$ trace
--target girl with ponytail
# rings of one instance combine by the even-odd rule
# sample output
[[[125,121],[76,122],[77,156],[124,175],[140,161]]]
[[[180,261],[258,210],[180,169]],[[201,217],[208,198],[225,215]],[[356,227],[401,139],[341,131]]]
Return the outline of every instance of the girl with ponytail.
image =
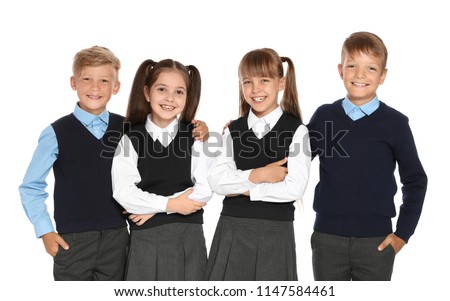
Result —
[[[210,164],[210,159],[203,151],[202,142],[192,134],[193,130],[208,132],[205,124],[194,119],[199,104],[201,88],[201,76],[196,66],[186,66],[170,58],[157,62],[150,60],[144,61],[137,70],[131,90],[125,121],[128,127],[116,150],[112,168],[113,196],[129,214],[131,238],[125,280],[175,281],[180,280],[203,280],[206,266],[207,254],[203,229],[203,207],[213,194],[207,182],[207,174]],[[201,123],[200,127],[195,128],[195,124]]]

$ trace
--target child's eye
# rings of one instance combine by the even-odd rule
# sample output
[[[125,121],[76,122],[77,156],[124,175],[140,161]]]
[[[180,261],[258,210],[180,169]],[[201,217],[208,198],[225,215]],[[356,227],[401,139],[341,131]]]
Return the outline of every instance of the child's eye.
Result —
[[[88,77],[83,77],[82,80],[84,81],[88,81],[91,79]]]
[[[369,70],[372,71],[376,71],[378,70],[374,67],[369,67]]]
[[[165,90],[165,88],[163,87],[159,87],[158,86],[157,91],[162,92],[166,91]]]
[[[265,78],[261,80],[262,83],[266,83],[270,82],[270,79]]]
[[[104,80],[103,78],[102,83],[107,84],[109,83],[109,80],[105,79]]]
[[[179,95],[184,95],[185,94],[184,90],[178,90],[175,92]]]
[[[242,81],[243,86],[244,85],[247,85],[251,82],[247,80],[243,80],[245,81]]]
[[[352,64],[348,65],[347,66],[348,69],[352,69],[356,66]]]

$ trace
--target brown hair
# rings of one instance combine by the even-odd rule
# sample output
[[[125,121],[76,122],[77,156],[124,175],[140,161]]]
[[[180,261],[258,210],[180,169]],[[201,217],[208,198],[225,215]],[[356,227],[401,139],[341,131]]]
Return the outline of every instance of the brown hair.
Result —
[[[125,121],[133,125],[145,123],[147,115],[151,113],[151,107],[145,97],[144,90],[145,85],[149,90],[156,81],[161,73],[167,71],[176,71],[180,73],[186,83],[187,93],[186,103],[184,108],[180,115],[180,121],[190,122],[195,116],[199,103],[201,91],[201,79],[200,74],[197,68],[191,65],[186,66],[178,62],[171,59],[167,59],[156,62],[150,59],[144,61],[139,67],[135,75],[129,98]]]
[[[99,46],[92,46],[94,47],[87,48],[80,51],[75,55],[72,68],[74,77],[79,76],[83,68],[92,66],[94,67],[104,65],[111,65],[115,69],[118,77],[118,72],[121,66],[120,60],[107,48]],[[118,80],[118,78],[115,79]]]
[[[384,43],[381,38],[374,34],[369,32],[355,32],[350,35],[344,42],[342,47],[341,58],[341,63],[343,63],[343,60],[346,53],[351,55],[356,53],[361,52],[374,57],[380,58],[382,61],[382,69],[385,69],[387,64],[388,52],[386,47]]]
[[[285,87],[280,105],[283,111],[291,114],[301,121],[302,121],[296,84],[295,71],[292,60],[287,57],[280,57],[277,52],[269,48],[263,48],[251,51],[244,55],[239,65],[238,71],[239,79],[246,77],[260,76],[263,77],[276,78],[281,79],[284,75],[283,62],[287,62],[288,66],[286,73],[286,82]],[[243,94],[241,83],[239,86],[240,112],[239,111],[240,116],[244,116],[249,112],[250,106],[246,101]]]

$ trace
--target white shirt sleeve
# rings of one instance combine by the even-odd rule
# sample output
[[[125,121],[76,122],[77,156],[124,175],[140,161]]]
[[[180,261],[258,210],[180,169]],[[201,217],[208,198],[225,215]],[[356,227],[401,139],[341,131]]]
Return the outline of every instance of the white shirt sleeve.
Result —
[[[212,162],[213,158],[208,154],[206,154],[205,149],[206,145],[202,142],[198,141],[195,141],[192,147],[192,162],[191,160],[192,178],[193,182],[195,183],[193,191],[189,196],[190,199],[197,201],[206,202],[210,200],[213,194],[207,179],[208,172]]]
[[[127,212],[137,214],[145,214],[165,212],[169,197],[160,196],[155,194],[149,193],[140,189],[135,185],[141,182],[141,178],[137,167],[138,155],[133,146],[128,136],[124,135],[121,140],[116,149],[114,158],[112,164],[112,169],[111,173],[112,177],[113,196],[115,199]]]
[[[288,168],[288,173],[283,181],[276,183],[263,183],[257,184],[255,188],[250,189],[250,199],[268,202],[288,202],[301,199],[306,189],[309,178],[311,159],[311,155],[308,130],[305,125],[300,125],[295,132],[291,143],[289,147]]]
[[[237,169],[233,153],[233,143],[228,128],[224,132],[222,143],[219,149],[219,153],[213,163],[209,173],[208,180],[214,192],[222,195],[243,193],[249,191],[251,200],[257,201],[274,202],[280,203],[285,202],[289,202],[300,199],[303,195],[308,182],[311,162],[309,135],[306,126],[302,125],[297,128],[289,147],[288,168],[288,173],[286,177],[283,181],[276,183],[264,183],[254,184],[248,179],[252,169],[244,171]]]
[[[208,177],[209,184],[214,192],[221,195],[234,194],[239,194],[248,191],[256,185],[248,180],[250,174],[252,170],[245,170],[245,171],[237,169],[233,153],[233,142],[228,128],[226,128],[218,147],[218,155],[214,160],[210,169]]]

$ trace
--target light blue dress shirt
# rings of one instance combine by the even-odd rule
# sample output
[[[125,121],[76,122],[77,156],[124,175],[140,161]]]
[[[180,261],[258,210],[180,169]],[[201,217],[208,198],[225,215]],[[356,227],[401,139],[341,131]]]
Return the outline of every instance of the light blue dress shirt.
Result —
[[[377,96],[375,96],[372,100],[365,104],[361,106],[358,106],[351,102],[347,97],[342,101],[342,105],[345,112],[353,121],[355,121],[365,116],[371,115],[375,110],[379,108],[380,103]]]
[[[44,234],[54,231],[54,227],[46,206],[45,202],[49,194],[45,190],[47,186],[46,179],[52,167],[58,156],[58,145],[56,135],[52,126],[50,125],[44,129],[39,138],[38,143],[30,163],[24,177],[23,182],[19,187],[22,204],[28,217],[34,226],[36,237],[40,237]],[[97,139],[101,139],[106,131],[109,123],[109,112],[106,110],[98,115],[94,115],[83,110],[76,104],[73,114]]]

